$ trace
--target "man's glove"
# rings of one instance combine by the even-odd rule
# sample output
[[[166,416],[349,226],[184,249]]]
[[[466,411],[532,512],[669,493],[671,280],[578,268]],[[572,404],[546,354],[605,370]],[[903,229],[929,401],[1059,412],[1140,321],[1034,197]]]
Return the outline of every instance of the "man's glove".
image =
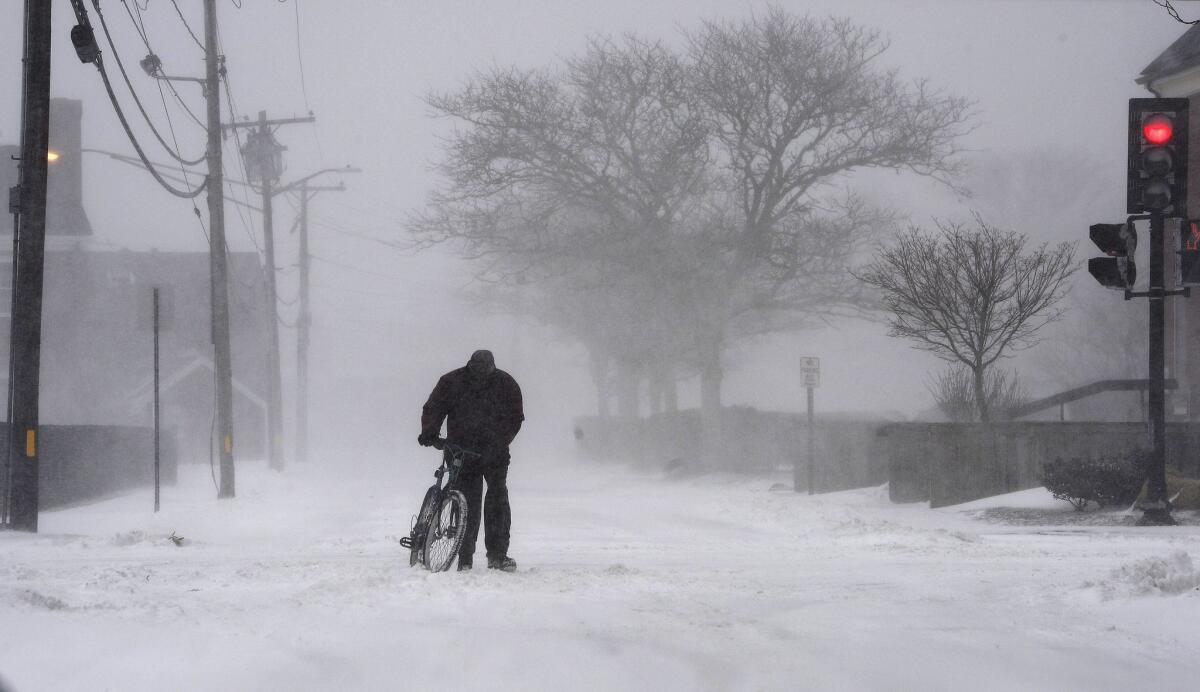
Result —
[[[418,436],[417,441],[419,445],[426,447],[433,446],[433,445],[437,438],[437,433],[423,433]]]

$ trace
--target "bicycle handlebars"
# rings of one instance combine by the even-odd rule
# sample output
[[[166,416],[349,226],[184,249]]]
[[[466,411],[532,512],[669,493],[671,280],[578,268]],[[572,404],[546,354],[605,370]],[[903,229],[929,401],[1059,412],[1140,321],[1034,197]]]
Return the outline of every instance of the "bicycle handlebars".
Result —
[[[469,457],[481,457],[482,454],[466,448],[450,443],[444,438],[438,437],[433,441],[432,445],[436,450],[449,452],[452,456],[464,458]]]

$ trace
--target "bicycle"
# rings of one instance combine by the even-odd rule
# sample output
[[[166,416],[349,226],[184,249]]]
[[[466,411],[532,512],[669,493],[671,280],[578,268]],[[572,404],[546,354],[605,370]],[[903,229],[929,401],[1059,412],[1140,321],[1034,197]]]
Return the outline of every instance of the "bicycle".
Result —
[[[436,481],[427,491],[417,515],[413,518],[409,536],[400,538],[400,545],[410,548],[410,567],[420,563],[433,572],[446,571],[457,555],[465,534],[468,515],[466,497],[454,487],[465,460],[480,457],[477,453],[437,437],[432,446],[436,449],[443,451],[442,463],[434,473]],[[444,488],[441,481],[446,474],[450,475]]]

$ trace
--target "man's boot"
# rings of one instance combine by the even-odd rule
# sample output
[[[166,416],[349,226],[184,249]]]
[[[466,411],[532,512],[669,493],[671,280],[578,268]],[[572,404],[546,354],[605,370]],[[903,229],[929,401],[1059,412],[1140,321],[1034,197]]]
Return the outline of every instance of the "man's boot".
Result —
[[[506,556],[502,557],[488,557],[488,569],[498,569],[507,572],[515,572],[517,568],[517,562],[511,558]]]

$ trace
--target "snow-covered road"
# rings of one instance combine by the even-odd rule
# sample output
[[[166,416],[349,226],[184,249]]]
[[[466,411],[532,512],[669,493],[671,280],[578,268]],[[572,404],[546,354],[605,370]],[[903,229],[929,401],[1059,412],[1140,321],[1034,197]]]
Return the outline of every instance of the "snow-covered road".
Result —
[[[514,507],[514,554],[523,571],[430,574],[407,566],[407,554],[397,544],[428,481],[425,468],[357,474],[347,483],[317,469],[293,469],[282,477],[243,463],[237,501],[215,501],[207,469],[184,468],[180,485],[165,492],[163,513],[151,515],[148,492],[43,515],[40,535],[0,533],[0,677],[17,692],[52,690],[855,690],[1073,690],[1194,689],[1200,672],[1200,605],[1200,526],[1166,529],[1017,527],[979,521],[966,511],[891,505],[882,487],[813,497],[769,490],[775,479],[700,478],[670,481],[617,468],[564,464],[514,466],[510,478]],[[174,531],[188,540],[179,548],[165,538]],[[1017,496],[1017,501],[1040,503],[1038,491]]]

